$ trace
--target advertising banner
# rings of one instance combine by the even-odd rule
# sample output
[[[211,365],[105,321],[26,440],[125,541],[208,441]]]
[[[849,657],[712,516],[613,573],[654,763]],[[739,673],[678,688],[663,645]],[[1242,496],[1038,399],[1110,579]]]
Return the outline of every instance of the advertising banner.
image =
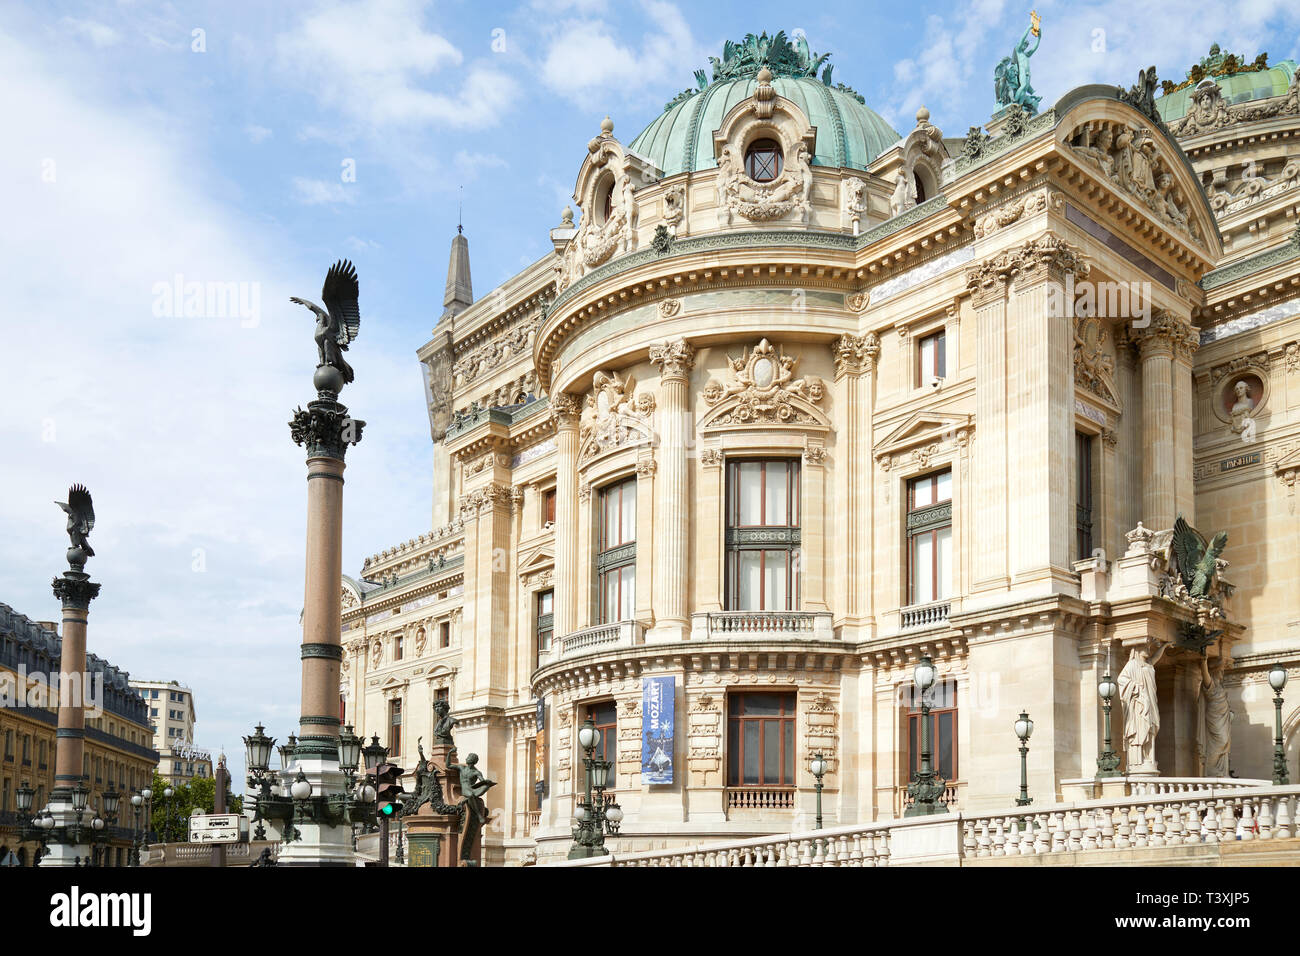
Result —
[[[673,784],[675,676],[643,678],[642,731],[642,783],[659,784]]]

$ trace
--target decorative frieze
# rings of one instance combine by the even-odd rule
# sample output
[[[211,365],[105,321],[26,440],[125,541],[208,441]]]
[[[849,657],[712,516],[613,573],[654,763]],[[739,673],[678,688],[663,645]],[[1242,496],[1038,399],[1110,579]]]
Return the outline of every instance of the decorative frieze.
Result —
[[[764,337],[752,351],[743,352],[739,358],[728,358],[730,376],[726,383],[711,378],[703,392],[703,400],[710,409],[700,427],[766,423],[790,425],[827,425],[825,418],[817,407],[825,398],[825,387],[818,377],[795,378],[796,358],[781,352]]]
[[[654,396],[648,393],[635,394],[636,380],[630,376],[625,379],[616,371],[598,371],[594,375],[592,392],[587,396],[580,430],[578,463],[581,465],[600,455],[623,446],[653,443],[654,436],[650,421],[656,405]]]
[[[465,387],[484,375],[507,364],[518,356],[531,353],[534,334],[540,326],[542,319],[540,315],[533,318],[520,321],[506,331],[472,350],[469,354],[452,364],[452,377],[457,388]]]
[[[861,335],[844,334],[834,341],[833,348],[837,378],[845,374],[855,374],[874,371],[880,352],[880,343],[878,335],[872,331]]]

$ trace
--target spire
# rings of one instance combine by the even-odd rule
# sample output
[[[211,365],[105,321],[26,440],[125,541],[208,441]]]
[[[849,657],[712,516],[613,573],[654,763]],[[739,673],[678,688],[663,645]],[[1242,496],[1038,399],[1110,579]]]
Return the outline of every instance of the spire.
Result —
[[[473,303],[468,241],[463,232],[463,223],[459,222],[457,233],[452,239],[444,298],[445,309],[440,322],[462,312]]]

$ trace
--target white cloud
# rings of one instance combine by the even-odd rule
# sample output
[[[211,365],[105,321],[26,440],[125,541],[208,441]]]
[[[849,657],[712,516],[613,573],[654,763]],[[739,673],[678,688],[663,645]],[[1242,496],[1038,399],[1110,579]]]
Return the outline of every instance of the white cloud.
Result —
[[[295,200],[306,205],[315,205],[345,203],[352,203],[354,199],[353,189],[340,182],[331,182],[303,177],[294,177],[292,181]]]
[[[626,95],[649,87],[657,98],[662,98],[663,84],[681,88],[687,85],[694,69],[707,61],[705,52],[695,43],[689,26],[676,6],[659,0],[647,0],[642,7],[653,28],[641,34],[638,47],[621,41],[614,27],[602,19],[568,19],[555,26],[540,67],[541,78],[549,87],[585,106],[597,105],[608,98],[611,88]]]
[[[273,131],[266,127],[255,124],[251,124],[246,126],[244,131],[250,142],[258,145],[273,135]]]
[[[87,39],[97,48],[109,47],[118,43],[121,37],[118,31],[104,24],[88,19],[79,19],[71,17],[63,17],[59,22],[67,27],[73,32]]]
[[[443,36],[424,29],[422,5],[412,0],[363,0],[359,3],[328,3],[275,41],[281,66],[315,92],[324,106],[341,111],[346,118],[376,128],[441,124],[458,127],[494,126],[513,102],[518,86],[508,75],[483,64],[471,65],[463,75],[451,74],[461,82],[457,90],[429,88],[430,78],[448,67],[461,67],[463,54]]]

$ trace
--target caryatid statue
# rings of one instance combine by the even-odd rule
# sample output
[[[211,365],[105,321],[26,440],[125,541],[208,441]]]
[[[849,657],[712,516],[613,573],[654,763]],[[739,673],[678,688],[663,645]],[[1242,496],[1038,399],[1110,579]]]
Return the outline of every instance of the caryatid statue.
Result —
[[[1170,645],[1162,642],[1153,655],[1150,646],[1131,648],[1129,659],[1120,673],[1117,682],[1124,713],[1124,738],[1127,758],[1126,773],[1156,773],[1155,744],[1160,725],[1156,683],[1155,665]]]
[[[1041,35],[1040,18],[1036,12],[1031,12],[1031,24],[1011,54],[1003,58],[995,69],[995,94],[1000,108],[1019,103],[1030,117],[1037,113],[1041,97],[1035,94],[1030,82],[1029,60],[1038,48]]]
[[[1228,778],[1232,714],[1222,679],[1228,662],[1221,645],[1216,667],[1211,671],[1207,656],[1201,658],[1201,683],[1198,689],[1198,724],[1197,746],[1201,767],[1201,775],[1205,777]]]

